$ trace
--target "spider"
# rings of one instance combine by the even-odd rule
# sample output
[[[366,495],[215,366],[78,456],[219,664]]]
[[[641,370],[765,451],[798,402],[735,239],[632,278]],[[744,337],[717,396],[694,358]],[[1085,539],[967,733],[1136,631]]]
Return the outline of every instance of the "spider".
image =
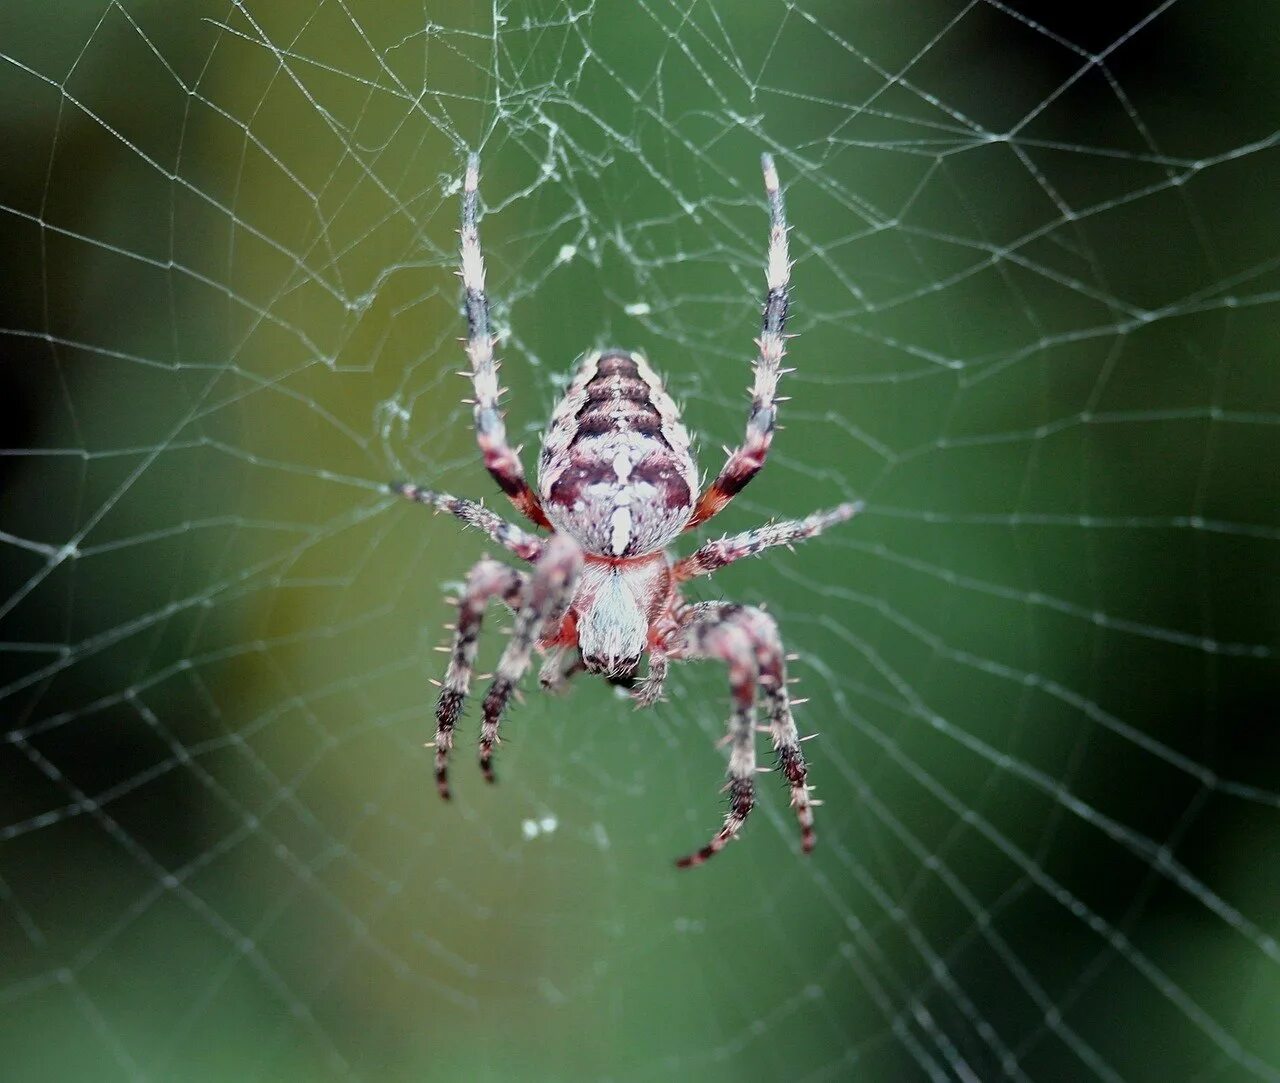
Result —
[[[525,572],[485,557],[472,567],[460,599],[449,663],[436,706],[435,777],[440,798],[449,799],[448,765],[456,725],[471,683],[483,611],[497,597],[514,612],[514,628],[483,700],[479,763],[485,780],[494,782],[493,760],[502,715],[536,648],[545,658],[539,682],[546,691],[561,691],[573,675],[586,670],[630,690],[639,707],[659,701],[670,661],[715,658],[727,664],[733,706],[727,732],[729,806],[723,824],[706,845],[677,861],[682,869],[703,864],[736,837],[754,805],[756,701],[761,698],[777,763],[788,784],[805,854],[814,848],[813,805],[799,735],[792,717],[783,647],[773,618],[759,608],[721,602],[685,603],[679,585],[771,547],[806,539],[853,516],[862,506],[853,503],[708,542],[685,558],[675,559],[667,548],[681,532],[698,527],[719,513],[763,468],[774,430],[784,351],[790,265],[783,199],[772,156],[761,156],[771,220],[764,306],[745,438],[701,496],[690,441],[675,403],[642,355],[614,348],[587,353],[551,418],[540,454],[537,492],[527,483],[518,451],[507,444],[477,224],[479,164],[475,154],[468,157],[463,188],[460,257],[467,326],[465,345],[474,392],[474,426],[486,468],[516,508],[550,535],[542,538],[512,524],[478,503],[400,482],[389,489],[409,500],[451,513],[533,567]],[[640,680],[637,668],[647,651],[647,672]]]

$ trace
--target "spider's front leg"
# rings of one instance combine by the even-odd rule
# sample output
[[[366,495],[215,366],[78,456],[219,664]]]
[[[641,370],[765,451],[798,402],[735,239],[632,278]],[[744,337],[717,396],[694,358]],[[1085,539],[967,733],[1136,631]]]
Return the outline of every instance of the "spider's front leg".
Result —
[[[766,269],[766,289],[762,315],[762,328],[757,343],[751,406],[743,442],[731,455],[714,481],[700,497],[686,529],[691,529],[711,518],[726,506],[762,469],[770,448],[776,423],[778,379],[787,371],[780,366],[785,353],[786,336],[784,331],[788,310],[788,292],[791,265],[789,255],[785,211],[777,173],[772,157],[766,153],[761,160],[771,219]]]
[[[498,364],[494,356],[495,337],[489,325],[489,304],[485,289],[485,270],[478,230],[478,195],[479,159],[473,154],[468,157],[464,183],[460,243],[460,275],[464,289],[467,324],[466,352],[470,363],[469,375],[474,387],[474,420],[477,439],[486,468],[502,490],[522,513],[538,526],[550,527],[537,496],[528,484],[517,451],[508,444],[504,422],[499,407]]]
[[[469,688],[477,650],[477,643],[484,611],[490,599],[499,597],[512,606],[517,601],[528,577],[523,573],[485,557],[471,569],[464,592],[458,603],[458,616],[449,664],[439,697],[436,711],[437,725],[435,739],[435,774],[438,792],[447,801],[451,795],[447,776],[449,755],[453,744],[453,734]]]
[[[529,667],[533,650],[541,633],[557,627],[572,598],[582,564],[582,551],[576,542],[564,535],[557,534],[545,540],[543,552],[526,578],[516,606],[516,617],[511,638],[501,657],[493,680],[483,702],[483,717],[479,751],[480,766],[487,781],[494,782],[492,760],[494,747],[497,743],[501,717],[518,682]]]
[[[718,852],[737,834],[753,805],[754,743],[754,702],[757,683],[768,711],[770,732],[777,762],[790,787],[792,805],[802,832],[802,852],[809,853],[815,845],[812,804],[807,783],[807,769],[788,698],[785,657],[774,620],[760,609],[724,603],[705,603],[691,606],[683,612],[671,656],[678,658],[715,657],[728,663],[734,710],[729,727],[731,750],[729,765],[730,808],[723,826],[706,846],[676,863],[681,868],[699,865]]]

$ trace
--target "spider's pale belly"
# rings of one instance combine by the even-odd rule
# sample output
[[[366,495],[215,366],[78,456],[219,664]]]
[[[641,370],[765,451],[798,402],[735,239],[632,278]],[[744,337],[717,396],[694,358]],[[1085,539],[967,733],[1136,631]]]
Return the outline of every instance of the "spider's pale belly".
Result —
[[[615,557],[633,557],[662,549],[681,532],[692,516],[697,473],[677,407],[643,357],[616,349],[588,355],[551,420],[539,462],[539,488],[544,510],[554,527],[575,537],[588,552]]]
[[[490,600],[499,599],[516,613],[512,633],[483,701],[479,759],[485,779],[494,781],[492,762],[503,714],[536,649],[547,656],[539,677],[544,689],[560,689],[577,672],[588,670],[630,687],[646,653],[648,672],[632,693],[641,707],[659,702],[669,662],[712,657],[727,666],[733,708],[728,727],[729,810],[720,829],[705,846],[676,862],[683,868],[703,863],[736,837],[755,801],[757,710],[764,714],[777,767],[789,790],[805,853],[814,847],[813,804],[787,686],[786,658],[774,619],[758,608],[721,602],[685,603],[679,585],[773,546],[801,541],[855,514],[861,506],[853,503],[705,543],[687,558],[674,559],[667,550],[680,534],[712,518],[762,469],[773,437],[785,340],[790,265],[782,197],[772,158],[762,160],[771,218],[764,309],[745,437],[701,495],[689,439],[674,402],[645,358],[615,348],[586,355],[550,421],[540,457],[537,492],[527,483],[519,455],[506,441],[478,231],[478,161],[470,158],[465,177],[460,251],[477,440],[487,469],[501,490],[534,525],[552,530],[549,538],[532,534],[473,502],[401,482],[391,487],[398,495],[456,515],[532,567],[524,572],[485,557],[472,568],[460,600],[449,662],[436,708],[435,771],[439,794],[449,799],[448,763],[458,720],[470,688],[482,618]]]
[[[671,561],[663,551],[643,558],[615,560],[585,557],[578,583],[563,624],[544,646],[576,646],[586,670],[617,677],[633,677],[651,638],[650,629],[661,629],[665,623],[670,623],[675,587]]]

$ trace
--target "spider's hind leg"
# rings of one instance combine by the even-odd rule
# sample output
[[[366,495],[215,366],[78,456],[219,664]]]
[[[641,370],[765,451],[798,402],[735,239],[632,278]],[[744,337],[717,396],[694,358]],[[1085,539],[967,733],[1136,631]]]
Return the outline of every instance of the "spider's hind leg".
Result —
[[[734,707],[729,726],[730,758],[728,767],[730,807],[723,826],[707,845],[676,862],[683,869],[704,863],[735,837],[754,805],[754,710],[757,687],[769,716],[769,730],[778,764],[790,787],[791,803],[801,829],[802,852],[809,853],[815,844],[812,805],[807,780],[807,768],[792,715],[788,693],[784,651],[772,617],[753,607],[714,602],[690,606],[682,615],[673,658],[715,657],[727,662]]]
[[[523,573],[485,557],[471,569],[464,592],[458,603],[458,615],[448,668],[440,692],[436,710],[435,759],[435,774],[438,792],[445,801],[451,797],[447,772],[454,731],[470,686],[484,611],[490,599],[498,597],[512,605],[518,598],[528,577]]]
[[[786,658],[776,624],[771,616],[756,607],[746,607],[734,618],[746,629],[751,638],[756,651],[761,691],[768,714],[770,735],[777,764],[789,786],[791,804],[801,830],[801,850],[807,854],[813,850],[816,840],[813,824],[813,806],[807,781],[808,768],[801,748],[799,734],[792,715],[786,669]]]
[[[721,828],[704,847],[677,860],[677,867],[686,868],[702,865],[736,837],[754,806],[754,777],[756,770],[755,734],[755,698],[759,674],[754,647],[746,630],[731,619],[742,607],[710,603],[690,607],[680,635],[682,657],[715,657],[728,664],[733,709],[728,726],[730,753],[727,772],[728,778],[729,807]]]
[[[554,535],[546,540],[544,549],[531,572],[527,575],[516,606],[516,617],[511,638],[499,661],[495,675],[483,701],[483,719],[479,750],[479,762],[485,778],[491,783],[495,780],[492,766],[493,750],[497,743],[501,717],[519,680],[529,667],[533,650],[541,633],[556,627],[572,598],[582,563],[582,551],[576,543],[564,535]]]

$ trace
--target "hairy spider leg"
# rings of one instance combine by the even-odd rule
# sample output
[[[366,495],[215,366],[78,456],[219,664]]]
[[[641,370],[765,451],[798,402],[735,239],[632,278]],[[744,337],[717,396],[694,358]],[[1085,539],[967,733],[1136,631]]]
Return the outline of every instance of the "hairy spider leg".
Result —
[[[495,675],[483,701],[483,717],[479,751],[480,766],[487,782],[495,781],[492,765],[493,749],[497,743],[501,716],[519,680],[529,667],[533,649],[542,631],[557,627],[572,597],[582,565],[582,551],[573,540],[564,535],[554,535],[545,541],[544,551],[529,574],[520,595],[512,635],[499,661]]]
[[[777,763],[788,783],[791,794],[791,803],[801,830],[801,849],[806,854],[814,849],[813,806],[807,781],[807,770],[788,695],[785,657],[775,620],[757,608],[727,603],[708,602],[690,606],[681,613],[677,657],[717,657],[727,662],[735,707],[728,731],[731,748],[728,770],[730,807],[723,826],[705,847],[676,861],[679,868],[699,866],[720,851],[738,833],[754,803],[753,775],[755,770],[753,702],[757,685],[768,709],[770,734]]]
[[[567,689],[569,681],[576,675],[587,670],[578,651],[560,645],[550,650],[539,673],[539,684],[542,689],[552,694],[560,694]]]
[[[735,535],[723,537],[706,543],[692,554],[676,562],[672,571],[677,581],[684,581],[703,575],[709,575],[738,560],[756,555],[773,546],[787,545],[813,537],[831,526],[849,519],[864,508],[861,502],[843,504],[833,509],[815,513],[802,519],[772,523]]]
[[[768,712],[769,728],[775,759],[790,788],[790,802],[801,830],[801,850],[807,854],[813,850],[815,843],[812,803],[807,782],[807,767],[800,744],[799,734],[794,722],[788,690],[785,655],[776,622],[770,615],[755,607],[735,607],[713,602],[706,612],[720,611],[720,619],[741,626],[751,639],[756,651],[761,692]]]
[[[517,602],[529,576],[486,557],[473,566],[458,605],[458,615],[450,659],[437,704],[435,746],[435,775],[438,792],[445,801],[451,797],[448,781],[448,758],[453,745],[453,734],[469,689],[477,650],[477,642],[485,609],[491,598],[498,597],[511,606]]]
[[[700,497],[686,529],[695,527],[716,515],[750,482],[763,467],[772,441],[779,399],[776,393],[779,377],[789,371],[781,367],[786,341],[784,329],[788,311],[788,287],[791,269],[784,204],[772,155],[763,154],[762,166],[771,219],[766,270],[766,291],[763,309],[761,334],[756,343],[758,351],[754,364],[754,382],[744,441],[731,455],[715,480]]]
[[[661,698],[668,670],[668,658],[664,651],[651,645],[649,653],[648,671],[645,677],[635,687],[633,695],[638,707],[645,708],[653,706]]]
[[[721,850],[736,836],[748,817],[754,805],[754,778],[756,770],[755,735],[755,696],[759,676],[754,646],[745,628],[723,619],[724,612],[712,606],[691,606],[682,619],[678,650],[672,653],[685,658],[718,658],[727,664],[733,707],[728,726],[727,738],[730,748],[727,772],[729,805],[722,827],[704,847],[677,860],[677,868],[690,868],[703,864]]]
[[[474,420],[477,439],[487,469],[497,484],[519,510],[537,526],[550,527],[536,494],[527,483],[519,456],[508,444],[504,422],[497,403],[502,392],[498,384],[498,365],[494,356],[495,337],[490,328],[488,299],[485,292],[485,270],[478,232],[478,196],[479,162],[477,154],[468,156],[464,182],[460,250],[460,276],[463,282],[468,330],[465,347],[470,363],[469,375],[474,387]]]
[[[389,491],[410,501],[450,513],[468,525],[484,532],[496,543],[522,559],[533,562],[541,555],[545,542],[535,536],[509,523],[495,513],[476,502],[421,488],[410,483],[397,482],[389,485]]]

